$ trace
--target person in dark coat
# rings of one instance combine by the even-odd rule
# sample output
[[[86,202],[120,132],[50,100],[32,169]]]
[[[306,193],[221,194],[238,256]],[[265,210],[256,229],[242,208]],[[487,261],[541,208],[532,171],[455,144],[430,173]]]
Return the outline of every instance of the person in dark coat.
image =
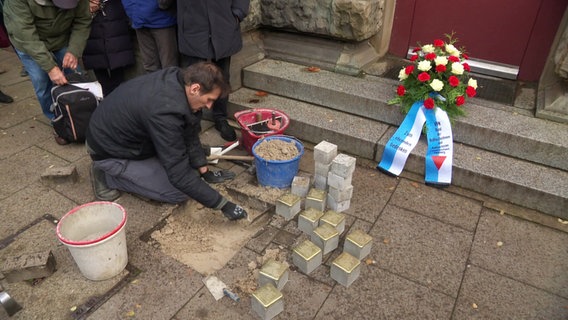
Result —
[[[178,26],[178,43],[182,64],[189,65],[209,59],[222,69],[227,82],[230,78],[230,64],[231,56],[240,51],[242,47],[242,40],[240,22],[248,15],[250,0],[217,0],[213,1],[203,0],[177,0]],[[216,129],[221,133],[221,137],[228,141],[236,141],[236,134],[233,128],[227,123],[227,109],[228,97],[217,100],[213,107],[213,113]]]
[[[235,174],[228,170],[212,171],[208,170],[206,155],[199,138],[202,108],[211,108],[216,99],[228,94],[229,88],[220,69],[210,62],[201,62],[183,69],[171,67],[140,76],[124,83],[102,101],[91,116],[86,136],[86,147],[93,161],[91,168],[91,180],[95,195],[99,200],[112,201],[120,196],[120,190],[140,195],[153,200],[171,203],[179,203],[192,198],[207,207],[221,210],[226,217],[232,220],[244,218],[248,215],[243,208],[229,201],[207,183],[218,183],[235,178]]]
[[[86,69],[92,69],[103,90],[103,95],[106,96],[111,93],[114,89],[124,81],[124,75],[126,67],[134,64],[135,60],[128,19],[120,0],[90,0],[90,11],[93,17],[90,35],[87,41],[86,47],[83,53],[83,62]]]

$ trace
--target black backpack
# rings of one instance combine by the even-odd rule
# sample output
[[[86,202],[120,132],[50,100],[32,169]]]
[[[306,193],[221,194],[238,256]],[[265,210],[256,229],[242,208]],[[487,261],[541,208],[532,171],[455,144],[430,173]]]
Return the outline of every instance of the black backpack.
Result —
[[[66,84],[62,86],[54,86],[51,91],[52,101],[51,111],[56,115],[52,122],[53,127],[57,135],[69,142],[76,142],[80,143],[85,141],[85,135],[91,115],[99,104],[99,100],[95,94],[87,89],[71,84]]]

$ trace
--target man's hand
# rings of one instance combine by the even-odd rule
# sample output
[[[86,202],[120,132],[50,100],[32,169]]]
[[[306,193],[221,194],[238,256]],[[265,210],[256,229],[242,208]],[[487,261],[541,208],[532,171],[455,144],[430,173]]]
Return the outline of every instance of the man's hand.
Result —
[[[228,170],[212,171],[209,170],[201,174],[201,176],[206,182],[211,183],[221,183],[225,181],[234,179],[236,175],[236,174]]]
[[[69,69],[76,70],[78,65],[78,60],[72,53],[68,52],[66,52],[63,59],[63,63],[62,64],[63,68],[67,68]]]
[[[55,66],[50,70],[48,74],[51,81],[57,85],[63,85],[68,83],[68,82],[64,74],[58,66]]]
[[[236,204],[229,201],[221,209],[224,215],[230,220],[237,220],[245,218],[247,218],[248,215],[246,211],[240,206]]]

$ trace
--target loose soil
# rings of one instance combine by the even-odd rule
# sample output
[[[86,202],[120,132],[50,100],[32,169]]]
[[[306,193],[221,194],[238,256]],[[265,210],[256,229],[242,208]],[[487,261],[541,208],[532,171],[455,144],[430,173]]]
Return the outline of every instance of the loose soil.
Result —
[[[261,218],[251,224],[248,220],[230,221],[225,218],[221,211],[208,208],[194,201],[189,201],[186,205],[180,208],[166,219],[166,225],[160,229],[155,231],[151,235],[151,243],[168,255],[204,275],[208,275],[222,268],[264,224]],[[247,208],[250,215],[253,209]],[[227,195],[226,191],[220,193]],[[215,187],[219,189],[223,187]]]
[[[281,140],[274,139],[272,140],[265,140],[258,144],[254,150],[257,155],[263,159],[268,160],[290,160],[294,158],[299,154],[299,150],[298,150],[294,141],[289,142]]]

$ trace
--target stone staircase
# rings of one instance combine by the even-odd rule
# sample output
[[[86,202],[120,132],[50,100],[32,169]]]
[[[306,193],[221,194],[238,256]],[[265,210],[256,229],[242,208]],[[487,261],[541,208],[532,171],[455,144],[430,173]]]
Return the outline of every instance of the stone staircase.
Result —
[[[230,96],[229,113],[252,108],[277,108],[289,115],[292,121],[286,133],[313,144],[324,140],[337,144],[340,151],[379,162],[385,145],[404,118],[397,106],[388,105],[387,101],[393,97],[397,81],[368,75],[357,77],[323,70],[310,73],[304,65],[269,59],[264,59],[243,69],[242,87]],[[540,119],[514,112],[509,107],[477,99],[467,101],[467,116],[457,119],[453,125],[454,145],[454,156],[453,185],[477,192],[564,219],[568,219],[568,125]],[[404,170],[423,175],[426,144],[424,137],[412,152]],[[261,97],[256,95],[256,91],[266,91],[268,95]]]

